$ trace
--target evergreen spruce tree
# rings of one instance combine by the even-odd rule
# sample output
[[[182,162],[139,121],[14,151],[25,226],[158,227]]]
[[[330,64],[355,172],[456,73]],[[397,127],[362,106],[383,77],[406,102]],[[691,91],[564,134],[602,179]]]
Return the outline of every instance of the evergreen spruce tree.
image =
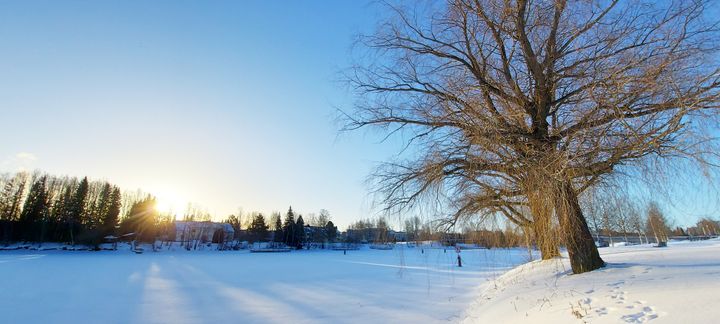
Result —
[[[335,241],[337,236],[337,228],[333,223],[332,221],[328,221],[326,225],[325,226],[325,234],[328,242],[332,242],[331,243]]]
[[[70,207],[71,207],[75,192],[75,181],[65,183],[63,191],[52,210],[52,218],[58,222],[59,222],[59,226],[53,234],[53,240],[59,242],[66,242],[70,240],[69,232],[70,232],[68,219]]]
[[[295,245],[297,249],[301,249],[303,246],[303,244],[306,240],[304,221],[301,215],[300,215],[295,225],[295,233],[296,245]]]
[[[159,217],[156,207],[156,199],[149,195],[146,198],[133,204],[129,211],[128,216],[123,219],[120,224],[120,234],[125,234],[134,233],[135,239],[142,242],[152,243],[155,242],[157,231],[157,225]]]
[[[6,245],[14,239],[13,226],[19,215],[28,175],[23,172],[15,175],[11,180],[6,183],[0,196],[0,221],[2,221],[2,229],[3,239]]]
[[[15,219],[15,215],[17,215],[19,206],[15,205],[15,200],[14,198],[17,191],[16,188],[18,185],[17,177],[14,178],[6,182],[0,195],[0,219],[4,221],[11,221]]]
[[[233,240],[234,239],[238,239],[240,235],[241,228],[241,224],[240,220],[237,216],[233,215],[230,215],[224,222],[230,224],[233,228],[235,232]]]
[[[115,235],[115,228],[118,224],[118,219],[120,212],[122,200],[122,196],[119,187],[113,187],[109,196],[107,206],[104,211],[104,214],[102,218],[102,236]]]
[[[251,224],[248,230],[252,242],[256,242],[261,241],[267,239],[268,231],[268,225],[266,224],[264,216],[262,214],[258,213],[253,219]]]
[[[80,219],[80,226],[78,232],[79,234],[75,236],[75,241],[94,246],[97,250],[103,241],[104,234],[103,221],[108,209],[112,192],[112,186],[108,183],[95,182],[88,184],[88,192],[86,196],[84,207]]]
[[[85,213],[85,205],[89,187],[87,177],[84,177],[80,182],[70,203],[67,211],[66,220],[68,224],[71,243],[75,245],[75,236],[79,231],[82,219]]]
[[[294,213],[291,206],[288,211],[282,228],[284,236],[284,243],[288,246],[295,246],[296,242],[295,235],[296,235],[295,226]]]
[[[111,199],[113,188],[108,182],[103,184],[101,191],[97,200],[93,206],[92,214],[89,218],[90,224],[91,224],[90,228],[101,228],[101,232],[105,231],[101,227],[110,207]]]
[[[0,191],[0,239],[6,246],[11,239],[11,230],[12,223],[9,216],[8,218],[8,211],[11,205],[11,200],[13,189],[13,180],[8,180],[4,185],[2,191]]]
[[[274,239],[273,241],[277,243],[282,242],[284,237],[283,233],[283,229],[281,221],[280,214],[278,213],[275,218],[275,222]]]
[[[43,176],[33,183],[25,203],[18,222],[20,227],[21,238],[26,241],[32,241],[41,242],[44,238],[45,223],[48,210],[48,200],[46,186],[47,177]]]

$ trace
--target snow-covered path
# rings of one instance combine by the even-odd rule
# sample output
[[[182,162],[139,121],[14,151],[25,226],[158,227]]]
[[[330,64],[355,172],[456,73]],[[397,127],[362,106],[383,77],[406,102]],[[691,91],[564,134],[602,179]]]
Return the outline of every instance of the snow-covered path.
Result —
[[[527,252],[523,250],[463,250],[464,268],[455,267],[456,254],[452,250],[420,249],[405,248],[388,251],[369,250],[349,251],[346,256],[339,251],[304,251],[280,254],[252,254],[246,252],[186,251],[133,254],[128,251],[103,252],[23,251],[0,251],[0,311],[3,323],[318,323],[412,323],[457,322],[474,297],[479,285],[528,260]]]
[[[535,323],[641,323],[651,321],[655,323],[720,323],[720,240],[701,242],[685,242],[671,243],[668,248],[656,248],[648,246],[634,246],[600,249],[602,257],[609,264],[605,269],[578,275],[570,275],[568,260],[558,261],[535,262],[521,266],[507,273],[494,282],[483,285],[478,291],[478,298],[468,310],[464,323],[517,323],[528,321]]]

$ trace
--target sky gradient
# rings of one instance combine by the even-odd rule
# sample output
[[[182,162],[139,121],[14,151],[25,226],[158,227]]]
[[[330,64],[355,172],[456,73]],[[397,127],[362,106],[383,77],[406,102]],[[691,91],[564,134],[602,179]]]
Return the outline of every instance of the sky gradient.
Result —
[[[54,174],[106,179],[126,189],[140,188],[164,198],[198,203],[220,218],[238,211],[284,212],[290,204],[301,213],[316,213],[322,208],[330,210],[333,219],[343,227],[355,219],[372,216],[364,180],[374,164],[393,154],[386,144],[378,144],[379,137],[362,133],[339,135],[335,108],[349,108],[351,96],[338,80],[340,70],[348,66],[354,34],[373,30],[378,7],[363,1],[0,1],[0,108],[4,122],[0,130],[0,171],[9,172],[21,168],[42,170]]]
[[[365,179],[376,163],[392,157],[399,147],[399,143],[380,143],[381,134],[362,132],[338,134],[337,108],[350,109],[353,95],[338,81],[341,70],[350,66],[354,35],[372,32],[382,11],[378,3],[366,1],[0,1],[0,139],[0,172],[39,169],[53,174],[104,179],[130,190],[142,189],[174,204],[198,203],[219,219],[238,211],[285,212],[290,205],[303,215],[327,208],[341,229],[357,219],[375,216]],[[687,195],[666,209],[684,226],[704,215],[714,216],[717,206],[717,193],[691,181],[676,188]]]

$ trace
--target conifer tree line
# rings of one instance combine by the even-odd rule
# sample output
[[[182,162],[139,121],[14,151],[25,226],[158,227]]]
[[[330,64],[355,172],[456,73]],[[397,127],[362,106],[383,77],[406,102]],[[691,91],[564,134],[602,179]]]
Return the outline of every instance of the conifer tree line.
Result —
[[[162,237],[174,238],[173,216],[157,212],[155,197],[140,191],[121,191],[119,187],[106,181],[90,181],[86,178],[62,177],[40,173],[19,172],[12,174],[0,174],[0,244],[7,246],[14,242],[38,243],[51,242],[97,246],[110,236],[130,235],[124,239],[150,243]],[[605,237],[620,237],[628,241],[628,237],[639,237],[641,242],[666,241],[672,236],[712,236],[720,234],[720,221],[706,217],[697,222],[696,227],[673,227],[656,202],[650,202],[645,212],[626,196],[603,196],[600,192],[580,201],[596,240]],[[319,215],[308,214],[308,222],[290,207],[284,216],[275,211],[267,221],[262,213],[253,212],[245,224],[241,220],[242,216],[231,215],[225,221],[233,226],[236,232],[235,240],[255,242],[269,242],[299,249],[305,247],[339,241],[339,233],[327,210],[321,210]],[[410,217],[404,223],[405,241],[446,241],[475,243],[488,247],[507,247],[537,244],[534,235],[509,224],[503,229],[488,229],[486,224],[467,225],[454,235],[441,231],[429,222],[423,222],[417,217]],[[373,220],[359,220],[349,225],[348,231],[342,238],[343,242],[363,242],[388,243],[398,239],[390,236],[392,229],[384,218]],[[186,221],[201,220],[210,221],[210,215],[196,207],[189,207],[182,219]]]
[[[317,244],[331,243],[336,241],[338,236],[338,229],[330,219],[329,211],[325,210],[321,210],[319,216],[310,215],[311,219],[307,224],[301,215],[297,215],[290,206],[284,218],[277,212],[272,215],[268,222],[261,213],[255,213],[251,217],[250,223],[247,227],[247,236],[243,237],[239,236],[238,239],[246,239],[251,242],[271,242],[277,245],[279,244],[298,249],[312,245]],[[225,222],[230,223],[235,229],[237,233],[242,233],[242,224],[235,215],[231,215]]]
[[[154,197],[138,192],[121,192],[119,187],[106,181],[89,181],[86,177],[82,178],[53,176],[39,172],[20,172],[12,174],[0,174],[0,243],[7,245],[13,242],[25,242],[32,243],[55,242],[92,245],[96,246],[103,241],[105,237],[118,235],[119,229],[124,227],[125,233],[157,226],[159,218],[154,209]]]
[[[7,246],[12,243],[37,243],[52,242],[96,246],[108,240],[135,240],[149,243],[161,238],[166,239],[174,238],[174,216],[156,211],[156,197],[141,191],[123,191],[117,186],[105,181],[91,181],[84,177],[55,176],[37,171],[32,173],[24,172],[0,174],[0,244]],[[261,213],[253,213],[249,223],[243,224],[238,216],[232,215],[225,220],[236,229],[236,239],[243,240],[281,243],[298,249],[313,243],[335,242],[338,228],[329,219],[329,212],[322,209],[319,216],[310,213],[311,220],[307,227],[302,215],[296,215],[290,207],[283,223],[280,213],[274,213],[269,224]],[[183,216],[183,221],[210,221],[210,214],[190,204]]]

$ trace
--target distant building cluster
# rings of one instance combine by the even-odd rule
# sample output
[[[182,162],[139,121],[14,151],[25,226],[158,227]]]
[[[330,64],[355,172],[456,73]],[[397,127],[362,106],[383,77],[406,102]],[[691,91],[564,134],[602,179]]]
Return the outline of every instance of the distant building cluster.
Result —
[[[207,221],[175,221],[174,224],[175,241],[186,241],[199,240],[203,242],[220,241],[224,242],[231,241],[235,238],[235,230],[231,224],[227,223],[222,223]]]

